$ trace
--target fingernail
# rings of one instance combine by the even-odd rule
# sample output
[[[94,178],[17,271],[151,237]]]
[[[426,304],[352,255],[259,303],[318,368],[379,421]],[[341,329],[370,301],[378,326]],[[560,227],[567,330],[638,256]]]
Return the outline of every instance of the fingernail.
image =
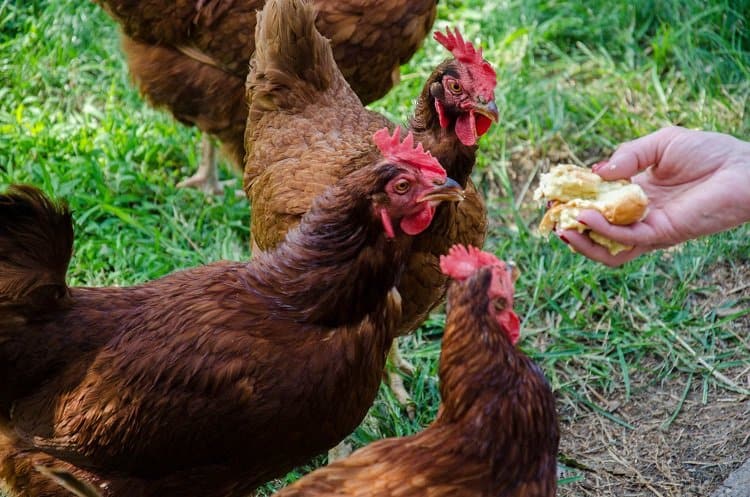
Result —
[[[607,163],[607,161],[605,160],[597,163],[592,166],[592,171],[595,172],[596,172],[603,168]]]
[[[564,243],[568,244],[570,243],[569,241],[564,235],[560,234],[559,237]]]
[[[608,167],[611,170],[615,170],[617,168],[617,164],[613,163],[610,163]]]

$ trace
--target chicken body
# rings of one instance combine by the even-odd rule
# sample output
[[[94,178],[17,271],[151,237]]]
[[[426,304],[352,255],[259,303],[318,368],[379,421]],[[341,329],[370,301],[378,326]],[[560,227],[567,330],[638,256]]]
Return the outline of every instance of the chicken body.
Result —
[[[247,116],[244,86],[249,60],[255,49],[254,32],[257,11],[263,7],[265,0],[96,0],[123,28],[123,47],[131,73],[140,90],[153,106],[166,108],[182,123],[195,126],[219,139],[228,158],[238,168],[242,167],[244,151],[243,137]],[[410,59],[432,26],[437,10],[436,0],[312,0],[318,12],[316,23],[321,32],[332,41],[335,58],[343,74],[362,101],[368,103],[381,97],[398,81],[399,66]]]
[[[254,253],[273,249],[299,221],[317,195],[328,186],[365,164],[376,151],[367,139],[374,129],[393,125],[386,118],[363,107],[335,64],[333,53],[326,39],[316,30],[314,9],[300,0],[270,0],[262,12],[256,31],[256,48],[247,82],[247,96],[250,109],[245,136],[246,149],[244,187],[252,205],[251,235]],[[403,298],[404,315],[396,334],[401,335],[412,331],[440,301],[445,294],[446,278],[439,270],[438,259],[454,242],[482,246],[487,232],[486,206],[469,178],[476,158],[477,143],[463,144],[454,129],[462,111],[457,108],[448,108],[445,122],[441,123],[436,110],[434,86],[441,86],[446,74],[460,74],[460,62],[454,59],[441,64],[430,77],[420,98],[410,127],[416,138],[445,168],[449,175],[465,187],[465,201],[438,206],[432,225],[416,238],[398,289]],[[487,94],[475,97],[488,103]],[[467,75],[467,88],[472,84]]]
[[[72,289],[73,308],[56,317],[54,325],[25,329],[24,350],[4,365],[21,372],[33,364],[33,372],[4,378],[14,391],[3,417],[9,418],[0,438],[1,477],[23,496],[41,495],[34,482],[45,482],[30,465],[75,466],[73,473],[90,482],[105,485],[102,495],[146,495],[219,496],[242,495],[335,444],[357,426],[375,398],[388,346],[386,315],[398,309],[382,309],[372,321],[333,330],[323,327],[298,328],[290,321],[269,318],[261,312],[238,319],[237,306],[252,304],[239,296],[244,285],[241,265],[220,264],[184,273],[148,287],[115,289]],[[47,495],[66,495],[59,488]]]
[[[557,483],[556,457],[559,441],[559,433],[554,396],[541,370],[512,344],[519,320],[508,315],[512,305],[512,295],[503,292],[513,289],[503,267],[483,267],[466,279],[452,284],[448,296],[448,310],[439,368],[442,403],[436,420],[423,431],[413,436],[383,440],[364,447],[348,458],[317,470],[276,494],[280,497],[336,496],[341,497],[441,496],[478,497],[554,497]],[[516,330],[509,330],[499,323],[514,321]]]
[[[412,238],[383,219],[404,222],[430,205],[426,194],[435,190],[444,199],[443,186],[417,172],[380,160],[352,174],[324,192],[300,224],[275,251],[255,256],[251,263],[219,262],[128,288],[67,288],[64,278],[73,245],[70,212],[53,204],[35,189],[19,188],[0,198],[0,478],[12,495],[27,497],[66,495],[32,468],[37,464],[59,468],[101,488],[103,496],[239,496],[334,445],[358,425],[375,398],[394,327],[400,316],[400,298],[392,291]],[[413,179],[410,197],[391,197],[389,184]]]

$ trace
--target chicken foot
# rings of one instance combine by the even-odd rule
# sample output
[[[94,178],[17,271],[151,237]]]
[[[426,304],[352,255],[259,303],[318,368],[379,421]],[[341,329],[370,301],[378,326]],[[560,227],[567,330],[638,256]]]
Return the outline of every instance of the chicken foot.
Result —
[[[218,167],[216,155],[216,148],[208,135],[204,133],[201,139],[201,161],[195,174],[177,184],[177,188],[195,188],[200,190],[207,194],[222,195],[226,185],[234,184],[236,180],[232,179],[225,181],[218,181]],[[245,192],[240,189],[235,191],[235,197],[245,197]]]
[[[177,186],[180,188],[190,187],[195,188],[210,194],[219,195],[223,193],[223,187],[218,180],[218,171],[215,148],[210,138],[207,134],[203,134],[201,141],[201,160],[199,164],[198,169],[194,175],[180,182]]]

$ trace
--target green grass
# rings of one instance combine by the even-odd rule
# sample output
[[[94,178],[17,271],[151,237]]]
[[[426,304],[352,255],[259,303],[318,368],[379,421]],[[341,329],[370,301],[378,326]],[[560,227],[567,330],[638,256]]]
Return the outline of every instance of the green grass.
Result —
[[[750,0],[625,1],[441,1],[437,28],[455,24],[485,47],[485,56],[496,64],[500,81],[497,92],[502,119],[482,141],[476,177],[488,197],[493,223],[488,248],[521,265],[517,305],[525,329],[522,347],[542,365],[563,404],[597,410],[613,422],[628,425],[605,409],[590,392],[630,394],[638,383],[669,381],[682,374],[703,382],[706,403],[737,388],[721,374],[749,361],[748,338],[733,327],[747,312],[747,303],[726,300],[717,307],[706,304],[705,295],[717,291],[702,277],[717,264],[747,264],[750,259],[750,226],[687,244],[674,252],[649,254],[619,269],[609,269],[571,253],[558,240],[546,241],[533,234],[539,210],[517,208],[523,178],[559,155],[587,164],[603,158],[620,142],[671,124],[722,131],[750,139]],[[179,125],[167,114],[147,107],[130,84],[114,25],[100,9],[87,2],[29,0],[25,2],[0,1],[0,188],[15,182],[32,183],[57,196],[66,198],[76,213],[76,246],[69,279],[73,285],[123,285],[149,280],[179,269],[224,258],[237,260],[248,258],[248,205],[230,194],[218,199],[173,186],[197,163],[198,132]],[[381,437],[414,433],[430,422],[438,406],[436,367],[443,316],[437,313],[415,335],[402,339],[406,357],[417,365],[417,374],[406,381],[418,406],[416,420],[410,421],[384,388],[377,402],[352,439],[359,446]],[[402,72],[402,84],[372,107],[398,121],[405,121],[424,79],[446,54],[429,40]],[[309,465],[268,488],[296,479]],[[721,312],[739,306],[737,313]]]

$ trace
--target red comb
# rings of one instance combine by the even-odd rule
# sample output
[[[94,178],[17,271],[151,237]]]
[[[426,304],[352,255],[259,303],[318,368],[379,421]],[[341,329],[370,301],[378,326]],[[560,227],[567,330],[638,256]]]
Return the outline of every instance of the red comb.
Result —
[[[434,39],[437,41],[453,54],[455,58],[462,62],[472,64],[482,64],[484,61],[481,48],[478,51],[471,42],[464,40],[457,27],[453,32],[447,27],[445,35],[437,30],[434,34]]]
[[[432,173],[443,177],[447,177],[447,173],[437,160],[429,152],[425,151],[421,143],[414,147],[414,138],[411,130],[403,141],[400,140],[400,127],[397,126],[391,136],[387,128],[383,128],[373,134],[373,140],[376,145],[384,157],[395,162],[406,162],[417,167],[424,173]]]
[[[460,244],[456,244],[449,250],[448,254],[440,256],[440,267],[442,272],[453,279],[459,280],[463,280],[469,277],[482,267],[487,266],[499,265],[503,264],[496,256],[490,253],[482,251],[475,247],[471,246],[466,247]]]
[[[457,60],[465,64],[476,67],[482,75],[483,84],[486,86],[485,91],[491,93],[494,89],[497,83],[497,75],[493,68],[483,57],[481,48],[477,49],[470,41],[464,40],[457,27],[452,33],[450,28],[446,28],[446,34],[436,31],[433,38],[450,51]]]

